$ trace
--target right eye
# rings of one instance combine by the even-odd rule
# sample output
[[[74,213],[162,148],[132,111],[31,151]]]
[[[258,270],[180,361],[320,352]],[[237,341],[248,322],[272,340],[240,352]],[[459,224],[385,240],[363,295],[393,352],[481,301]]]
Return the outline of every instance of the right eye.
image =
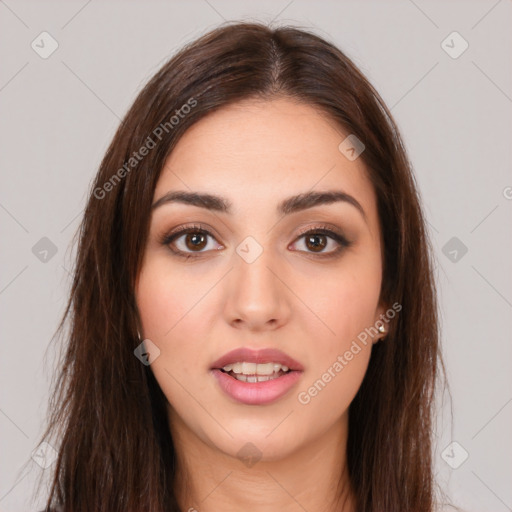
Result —
[[[195,252],[200,254],[208,251],[203,249],[208,246],[208,237],[215,239],[214,235],[209,231],[197,225],[183,227],[179,230],[166,235],[162,241],[163,244],[168,246],[176,255],[188,258],[193,257]],[[223,246],[218,246],[215,250],[219,250]],[[210,250],[214,250],[216,248],[211,246]]]

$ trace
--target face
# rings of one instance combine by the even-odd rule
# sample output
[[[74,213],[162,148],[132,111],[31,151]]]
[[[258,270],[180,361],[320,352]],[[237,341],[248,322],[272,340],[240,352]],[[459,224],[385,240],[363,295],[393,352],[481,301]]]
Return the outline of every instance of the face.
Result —
[[[329,430],[346,423],[349,406],[361,384],[368,364],[372,345],[380,336],[363,334],[380,319],[386,308],[379,303],[382,274],[381,236],[375,194],[361,158],[351,161],[337,148],[348,134],[312,107],[284,99],[269,101],[247,100],[219,110],[193,125],[183,136],[167,160],[155,190],[149,237],[136,287],[136,297],[141,317],[143,334],[161,351],[150,366],[168,401],[172,436],[189,435],[227,456],[237,457],[241,448],[252,442],[263,459],[276,460],[320,439]],[[314,201],[289,200],[294,196],[342,191],[350,200]],[[173,192],[207,194],[223,198],[217,201],[203,199],[194,203],[170,199]],[[224,371],[218,367],[243,362],[250,363],[290,363],[288,372],[281,366],[236,365]],[[221,359],[232,350],[246,348],[246,352]],[[257,377],[275,370],[268,380]],[[233,371],[244,372],[235,379]]]

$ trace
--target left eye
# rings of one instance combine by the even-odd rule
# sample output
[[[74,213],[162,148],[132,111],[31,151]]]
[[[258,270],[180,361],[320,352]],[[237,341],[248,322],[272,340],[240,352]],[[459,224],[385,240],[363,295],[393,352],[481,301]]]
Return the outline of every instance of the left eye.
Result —
[[[306,252],[321,253],[334,253],[340,245],[349,245],[344,243],[342,238],[336,233],[326,230],[311,230],[301,235],[297,240],[302,240],[306,248]],[[330,250],[326,249],[329,245],[333,246]]]

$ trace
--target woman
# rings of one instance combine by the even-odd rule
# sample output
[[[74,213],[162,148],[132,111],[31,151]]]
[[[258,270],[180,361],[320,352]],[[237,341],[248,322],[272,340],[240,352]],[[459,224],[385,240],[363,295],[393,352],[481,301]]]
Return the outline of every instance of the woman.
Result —
[[[141,92],[119,127],[97,174],[81,226],[77,261],[69,303],[59,330],[69,321],[67,349],[52,403],[52,414],[44,440],[55,435],[58,452],[47,508],[59,506],[65,511],[162,511],[269,510],[431,512],[435,507],[432,454],[433,400],[439,360],[437,307],[430,248],[415,182],[396,126],[379,96],[354,64],[335,46],[303,30],[287,27],[272,29],[257,23],[226,24],[188,45],[160,69]]]

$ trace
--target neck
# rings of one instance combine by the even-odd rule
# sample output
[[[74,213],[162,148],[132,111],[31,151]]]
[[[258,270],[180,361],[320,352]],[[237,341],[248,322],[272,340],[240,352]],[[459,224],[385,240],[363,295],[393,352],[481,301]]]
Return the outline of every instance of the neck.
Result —
[[[267,460],[263,457],[256,462],[250,463],[222,452],[200,440],[171,410],[170,415],[171,431],[176,452],[177,468],[174,489],[181,510],[189,512],[214,512],[220,510],[228,512],[244,509],[256,512],[300,512],[307,511],[330,512],[355,512],[355,499],[351,488],[346,461],[346,448],[348,428],[348,413],[328,431],[318,436],[316,440],[298,448],[286,457]]]

